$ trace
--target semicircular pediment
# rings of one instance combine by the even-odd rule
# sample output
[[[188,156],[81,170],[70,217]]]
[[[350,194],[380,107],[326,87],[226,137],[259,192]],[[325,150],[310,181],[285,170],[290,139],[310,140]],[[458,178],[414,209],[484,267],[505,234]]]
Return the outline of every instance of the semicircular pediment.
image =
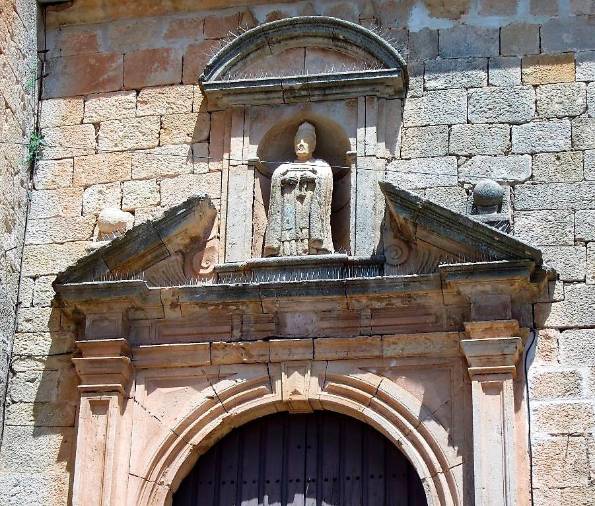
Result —
[[[207,65],[199,81],[211,105],[237,105],[321,100],[337,97],[357,96],[364,86],[367,94],[388,97],[397,95],[402,89],[406,78],[405,63],[398,51],[379,35],[359,25],[335,18],[322,16],[306,16],[290,18],[263,24],[240,35],[220,50]]]

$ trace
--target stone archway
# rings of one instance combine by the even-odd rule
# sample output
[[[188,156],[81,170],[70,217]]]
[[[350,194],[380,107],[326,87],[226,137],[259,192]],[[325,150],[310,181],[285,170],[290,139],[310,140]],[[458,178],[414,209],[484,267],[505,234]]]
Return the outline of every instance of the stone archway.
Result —
[[[290,368],[284,368],[272,377],[267,374],[249,379],[226,388],[213,384],[219,402],[206,401],[196,406],[168,435],[153,452],[142,473],[143,484],[136,495],[128,499],[136,505],[171,505],[173,494],[200,457],[233,429],[255,419],[282,411],[305,412],[315,410],[328,410],[355,418],[377,430],[401,451],[415,469],[424,486],[428,506],[462,505],[461,492],[453,470],[461,463],[448,445],[448,433],[433,417],[430,411],[406,390],[386,378],[371,374],[323,373],[327,364],[313,362],[306,364],[292,364]]]
[[[253,421],[233,430],[201,457],[173,495],[173,506],[278,504],[292,506],[307,504],[337,506],[365,504],[372,506],[399,504],[406,506],[420,506],[428,504],[422,483],[413,467],[399,450],[372,427],[353,418],[327,411],[316,411],[308,414],[276,413]]]

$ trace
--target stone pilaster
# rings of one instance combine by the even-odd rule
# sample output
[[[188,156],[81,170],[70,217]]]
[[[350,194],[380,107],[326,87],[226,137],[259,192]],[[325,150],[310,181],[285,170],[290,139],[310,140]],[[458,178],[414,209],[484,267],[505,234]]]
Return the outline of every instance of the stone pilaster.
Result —
[[[124,504],[128,478],[128,464],[130,423],[127,413],[128,390],[132,373],[130,350],[124,338],[83,341],[77,343],[81,356],[72,359],[81,382],[79,386],[80,400],[72,503],[76,506],[83,505],[113,506]]]
[[[522,342],[518,322],[512,320],[465,323],[466,333],[469,338],[461,341],[462,350],[465,355],[469,366],[468,370],[472,383],[473,439],[475,504],[483,506],[500,505],[511,506],[517,504],[515,437],[514,393],[513,382],[516,372],[516,365],[522,352]]]

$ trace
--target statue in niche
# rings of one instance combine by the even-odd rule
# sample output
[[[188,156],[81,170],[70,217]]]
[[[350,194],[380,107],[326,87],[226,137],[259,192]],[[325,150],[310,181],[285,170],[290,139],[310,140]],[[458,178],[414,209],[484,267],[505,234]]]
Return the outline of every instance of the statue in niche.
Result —
[[[294,146],[297,159],[293,162],[283,163],[273,172],[268,218],[264,247],[264,256],[297,256],[333,253],[333,247],[330,221],[333,185],[333,177],[330,165],[323,160],[312,158],[316,145],[316,136],[315,127],[307,121],[299,126],[294,139]]]

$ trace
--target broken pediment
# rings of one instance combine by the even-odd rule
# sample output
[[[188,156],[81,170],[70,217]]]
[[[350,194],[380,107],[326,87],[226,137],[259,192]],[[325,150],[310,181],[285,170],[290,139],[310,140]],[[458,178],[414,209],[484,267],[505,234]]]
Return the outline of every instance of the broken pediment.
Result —
[[[286,283],[353,280],[360,284],[365,280],[413,275],[432,275],[447,268],[458,272],[482,264],[481,271],[504,269],[506,262],[516,265],[520,262],[539,267],[543,263],[540,251],[496,229],[454,212],[386,182],[381,182],[380,187],[386,198],[387,214],[383,226],[383,243],[378,255],[367,257],[354,257],[343,254],[312,255],[301,257],[252,258],[246,261],[218,264],[218,243],[216,209],[207,196],[194,197],[166,212],[161,218],[141,224],[80,260],[57,277],[54,286],[137,280],[149,287],[202,287],[208,291],[213,285],[258,286],[264,284],[282,285]],[[224,294],[218,289],[213,292],[215,298]],[[367,290],[362,284],[357,290]]]
[[[383,180],[379,185],[386,199],[387,213],[383,226],[383,248],[386,261],[385,274],[420,274],[436,272],[440,265],[503,261],[529,260],[539,267],[542,263],[541,251],[501,231],[434,203],[406,190],[401,189]]]
[[[137,225],[121,236],[83,258],[56,277],[55,285],[103,281],[112,281],[137,279],[146,281],[149,286],[163,286],[189,283],[192,280],[205,280],[212,276],[214,266],[217,261],[217,211],[208,196],[196,196],[170,209],[160,218]]]
[[[335,18],[322,16],[301,16],[267,23],[242,33],[219,51],[210,61],[199,79],[199,83],[208,100],[208,107],[213,109],[227,106],[301,102],[365,96],[393,97],[402,92],[406,78],[405,62],[396,50],[379,35],[359,25]]]

